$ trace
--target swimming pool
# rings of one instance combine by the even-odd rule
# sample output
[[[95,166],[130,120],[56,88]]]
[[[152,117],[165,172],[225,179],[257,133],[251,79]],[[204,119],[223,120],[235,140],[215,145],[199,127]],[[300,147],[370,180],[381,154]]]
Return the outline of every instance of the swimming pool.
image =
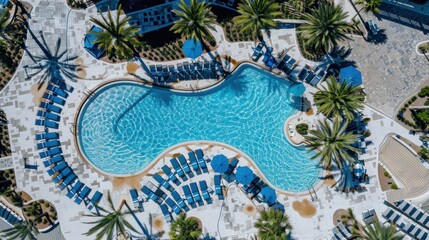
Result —
[[[81,151],[90,162],[102,171],[117,175],[129,175],[140,171],[165,149],[181,142],[195,140],[208,140],[222,142],[236,147],[252,158],[269,181],[278,188],[290,191],[302,191],[313,185],[318,179],[320,169],[316,167],[317,161],[312,161],[304,148],[291,146],[285,137],[283,128],[286,119],[297,111],[289,99],[289,88],[291,83],[249,65],[243,65],[220,86],[202,93],[179,93],[166,90],[146,87],[139,84],[127,82],[106,85],[97,91],[85,104],[80,112],[79,120],[79,144]]]

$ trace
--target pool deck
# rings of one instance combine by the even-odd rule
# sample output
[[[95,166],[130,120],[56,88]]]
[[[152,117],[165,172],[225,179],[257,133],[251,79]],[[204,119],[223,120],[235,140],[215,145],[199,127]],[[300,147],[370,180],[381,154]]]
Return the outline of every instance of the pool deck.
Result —
[[[90,27],[89,16],[98,16],[96,7],[90,7],[86,10],[70,10],[66,5],[64,0],[28,0],[34,6],[30,26],[35,33],[42,29],[48,43],[53,44],[58,37],[63,37],[62,45],[69,50],[69,56],[79,56],[78,61],[86,66],[83,79],[71,84],[76,90],[69,97],[61,115],[60,130],[60,140],[66,161],[85,184],[107,195],[111,190],[115,206],[124,198],[130,203],[129,187],[138,187],[150,180],[150,176],[139,176],[126,180],[119,178],[108,177],[98,173],[90,166],[81,162],[73,141],[74,137],[71,130],[79,104],[85,95],[85,91],[112,79],[133,78],[127,71],[127,63],[108,64],[92,58],[83,48],[83,37]],[[0,158],[0,169],[14,168],[17,179],[17,189],[26,191],[35,199],[45,199],[54,204],[57,209],[61,228],[57,228],[47,236],[41,236],[40,239],[94,239],[81,235],[89,229],[90,225],[82,223],[89,220],[81,214],[86,212],[85,206],[73,204],[54,184],[46,172],[38,153],[34,135],[42,130],[34,124],[37,108],[33,101],[34,96],[32,92],[36,79],[26,80],[26,70],[22,67],[32,62],[26,52],[14,77],[0,93],[0,106],[6,113],[10,121],[8,125],[11,141],[12,157]],[[382,192],[378,183],[377,166],[379,159],[379,149],[386,135],[393,132],[398,134],[417,144],[421,143],[417,136],[409,135],[408,131],[386,115],[370,107],[366,107],[363,112],[373,120],[367,125],[373,134],[367,139],[374,143],[367,146],[366,154],[362,155],[370,180],[365,186],[367,191],[344,194],[338,192],[326,182],[315,188],[316,194],[312,202],[316,208],[314,217],[303,217],[292,208],[293,201],[312,200],[308,194],[282,194],[278,191],[278,199],[284,206],[293,228],[293,236],[297,239],[326,239],[332,236],[331,230],[334,226],[331,219],[336,209],[352,207],[357,216],[362,212],[373,207],[379,216],[387,208],[382,202],[387,199],[386,193]],[[248,239],[257,232],[253,225],[258,216],[258,212],[245,212],[244,207],[253,206],[257,209],[267,206],[250,200],[235,184],[228,186],[227,198],[224,203],[215,199],[213,204],[200,207],[190,211],[188,215],[198,217],[203,223],[203,234],[222,239]],[[306,64],[312,66],[316,63],[302,59],[297,49],[294,28],[272,30],[268,43],[273,46],[275,55],[286,49],[298,61],[299,66],[293,71],[299,71]],[[231,56],[238,62],[249,61],[254,42],[227,43],[218,25],[218,31],[214,34],[219,44],[218,53]],[[158,171],[161,164],[167,161],[172,154],[184,153],[197,147],[203,148],[210,157],[220,152],[230,157],[235,155],[235,151],[221,145],[199,144],[191,144],[187,147],[178,147],[162,155],[148,174]],[[148,220],[163,218],[160,209],[154,202],[144,202],[145,212],[136,214],[147,227],[153,224]],[[202,81],[195,83],[188,81],[175,85],[177,89],[209,87],[214,81]],[[42,53],[29,35],[27,42],[28,50],[35,55]],[[205,180],[212,186],[213,172],[196,177],[193,181]],[[23,158],[28,158],[28,163],[40,165],[37,171],[25,169]],[[164,223],[162,228],[154,229],[154,233],[165,230],[168,234],[169,225]],[[247,164],[256,170],[251,161],[245,161],[245,157],[241,156],[240,164]],[[136,70],[137,76],[146,77],[141,68]],[[334,170],[333,174],[337,179],[340,173]],[[107,204],[104,197],[100,205]],[[137,227],[133,220],[129,217],[130,222]],[[200,59],[209,59],[205,54]],[[155,62],[144,61],[149,65]]]

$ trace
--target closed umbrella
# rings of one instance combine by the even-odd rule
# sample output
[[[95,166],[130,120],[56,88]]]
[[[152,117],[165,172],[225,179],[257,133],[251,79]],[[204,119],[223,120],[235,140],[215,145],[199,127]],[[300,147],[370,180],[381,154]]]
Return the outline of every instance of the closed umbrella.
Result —
[[[254,175],[252,170],[248,167],[246,166],[242,166],[237,168],[236,177],[236,181],[241,184],[246,185],[250,184],[253,179],[254,179]]]
[[[222,154],[220,154],[215,156],[214,156],[212,160],[211,165],[214,171],[219,173],[223,173],[227,171],[229,163],[228,164],[228,160],[226,156]]]
[[[198,57],[202,54],[202,46],[200,41],[193,39],[189,39],[185,41],[182,47],[183,52],[186,57],[194,59]]]

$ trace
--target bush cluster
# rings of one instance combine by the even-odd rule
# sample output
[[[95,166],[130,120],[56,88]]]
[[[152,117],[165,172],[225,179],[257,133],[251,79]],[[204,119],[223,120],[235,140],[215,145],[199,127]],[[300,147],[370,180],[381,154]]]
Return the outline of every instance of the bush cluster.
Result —
[[[302,135],[307,135],[308,133],[308,125],[304,123],[300,123],[302,124],[298,124],[296,127],[297,132]]]

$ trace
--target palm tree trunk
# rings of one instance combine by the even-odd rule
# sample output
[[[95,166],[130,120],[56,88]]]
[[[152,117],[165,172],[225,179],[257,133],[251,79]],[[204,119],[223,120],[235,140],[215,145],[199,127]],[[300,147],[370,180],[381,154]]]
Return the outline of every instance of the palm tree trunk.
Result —
[[[129,206],[126,201],[127,200],[123,200],[121,203],[121,206],[125,205],[128,210],[133,217],[134,219],[142,230],[144,234],[147,238],[147,239],[151,240],[152,239],[151,236],[148,231],[139,220],[135,214],[134,213],[134,212]]]
[[[140,56],[139,52],[137,50],[133,45],[128,42],[125,42],[126,46],[132,51],[135,58],[137,58],[137,59],[142,67],[153,81],[154,80],[156,79],[154,77],[147,66],[143,60]]]

